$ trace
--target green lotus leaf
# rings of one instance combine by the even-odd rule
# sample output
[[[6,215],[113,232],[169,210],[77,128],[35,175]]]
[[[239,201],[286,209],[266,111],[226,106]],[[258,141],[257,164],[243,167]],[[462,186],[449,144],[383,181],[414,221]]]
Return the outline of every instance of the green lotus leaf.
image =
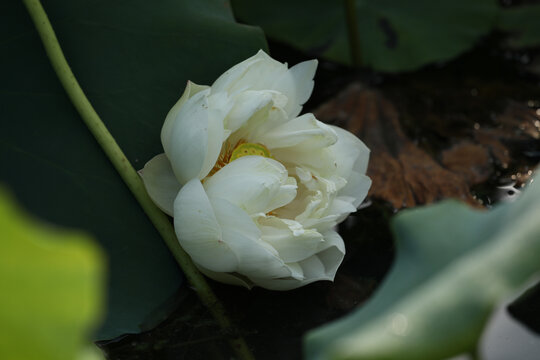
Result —
[[[465,352],[474,350],[486,322],[494,307],[528,282],[540,269],[538,258],[540,251],[540,176],[538,175],[514,203],[501,204],[489,211],[476,210],[456,201],[446,201],[439,204],[403,211],[395,217],[392,223],[397,245],[397,259],[385,281],[367,304],[344,318],[308,333],[305,339],[305,347],[308,359],[433,359],[446,358]]]
[[[88,345],[91,333],[102,319],[104,294],[104,257],[101,251],[87,235],[80,232],[63,230],[37,221],[24,214],[3,191],[0,191],[0,235],[2,247],[0,254],[0,287],[2,291],[0,298],[0,358],[15,360],[72,360],[76,358],[100,359],[101,355],[98,350],[89,350]]]
[[[496,0],[445,0],[441,1],[415,0],[404,1],[396,0],[356,0],[356,8],[361,64],[378,70],[390,72],[411,70],[432,62],[450,59],[470,48],[483,36],[492,30],[498,14],[498,8]],[[350,54],[343,1],[311,0],[288,1],[284,0],[267,1],[261,0],[232,0],[234,10],[240,19],[250,24],[261,26],[269,37],[297,48],[316,56],[322,56],[341,63],[350,64]]]
[[[537,5],[524,5],[501,10],[498,25],[499,29],[509,34],[510,36],[507,42],[508,45],[513,48],[525,48],[534,47],[540,45],[540,21],[537,20],[540,18],[540,5],[536,4]]]
[[[54,73],[32,22],[21,1],[5,1],[0,4],[0,115],[0,180],[13,190],[23,205],[33,213],[55,224],[84,229],[95,237],[106,251],[111,266],[108,287],[108,313],[103,327],[97,335],[97,339],[108,339],[125,333],[141,331],[141,326],[150,326],[163,319],[172,306],[165,307],[179,290],[182,280],[181,271],[157,232],[118,175],[74,109]],[[49,17],[71,68],[94,107],[134,166],[139,169],[152,157],[162,151],[159,134],[166,114],[181,95],[188,79],[200,83],[210,83],[229,67],[267,47],[261,29],[238,24],[234,20],[228,2],[219,0],[198,1],[180,0],[163,0],[158,3],[140,0],[123,1],[43,0],[42,4]]]

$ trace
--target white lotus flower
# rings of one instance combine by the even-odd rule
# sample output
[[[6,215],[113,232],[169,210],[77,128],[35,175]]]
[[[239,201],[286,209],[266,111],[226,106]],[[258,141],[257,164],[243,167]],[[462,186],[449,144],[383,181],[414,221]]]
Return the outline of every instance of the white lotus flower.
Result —
[[[155,157],[147,163],[141,173],[148,192],[156,204],[174,218],[175,229],[180,243],[203,273],[218,281],[251,287],[255,285],[270,289],[282,290],[293,289],[318,280],[332,280],[345,252],[343,241],[334,228],[359,206],[366,195],[372,181],[365,175],[370,150],[357,138],[343,129],[323,124],[311,114],[298,116],[313,89],[313,78],[317,64],[316,60],[304,62],[290,68],[260,51],[256,55],[231,68],[218,78],[211,87],[188,83],[184,93],[168,114],[160,135],[165,152]]]

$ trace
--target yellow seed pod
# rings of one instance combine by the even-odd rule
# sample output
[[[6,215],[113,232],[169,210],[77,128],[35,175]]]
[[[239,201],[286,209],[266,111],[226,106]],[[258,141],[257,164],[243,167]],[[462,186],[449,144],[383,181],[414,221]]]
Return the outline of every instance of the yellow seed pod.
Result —
[[[264,145],[255,143],[242,143],[235,148],[232,153],[230,158],[230,162],[231,162],[241,157],[251,155],[255,155],[270,158],[271,156],[269,151]]]

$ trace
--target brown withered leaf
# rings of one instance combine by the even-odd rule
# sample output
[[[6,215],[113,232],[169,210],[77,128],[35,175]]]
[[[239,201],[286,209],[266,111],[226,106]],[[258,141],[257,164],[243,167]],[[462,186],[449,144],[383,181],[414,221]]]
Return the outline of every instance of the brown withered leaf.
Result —
[[[474,138],[478,143],[483,145],[490,150],[491,155],[499,165],[503,168],[507,168],[512,160],[510,154],[509,150],[506,145],[501,142],[501,139],[506,136],[506,131],[501,129],[485,128],[487,129],[480,129],[474,133]]]
[[[453,172],[462,176],[469,186],[470,186],[482,183],[488,180],[493,171],[492,159],[487,148],[481,145],[473,143],[469,141],[463,141],[442,152],[441,159],[443,166]]]
[[[470,193],[467,181],[461,176],[444,168],[427,153],[412,142],[405,134],[400,124],[398,114],[394,106],[377,91],[365,88],[358,84],[353,84],[335,98],[318,108],[314,113],[320,120],[341,126],[356,134],[371,150],[371,157],[367,173],[371,178],[373,182],[369,195],[389,202],[397,209],[430,203],[445,198],[457,198],[474,205],[478,205]]]

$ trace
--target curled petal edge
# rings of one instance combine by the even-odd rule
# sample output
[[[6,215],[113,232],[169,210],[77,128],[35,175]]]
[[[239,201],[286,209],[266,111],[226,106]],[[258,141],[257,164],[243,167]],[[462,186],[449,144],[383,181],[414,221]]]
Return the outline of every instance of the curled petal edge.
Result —
[[[174,201],[181,187],[175,176],[170,163],[164,152],[149,160],[139,172],[149,196],[160,209],[169,215],[173,217]]]

